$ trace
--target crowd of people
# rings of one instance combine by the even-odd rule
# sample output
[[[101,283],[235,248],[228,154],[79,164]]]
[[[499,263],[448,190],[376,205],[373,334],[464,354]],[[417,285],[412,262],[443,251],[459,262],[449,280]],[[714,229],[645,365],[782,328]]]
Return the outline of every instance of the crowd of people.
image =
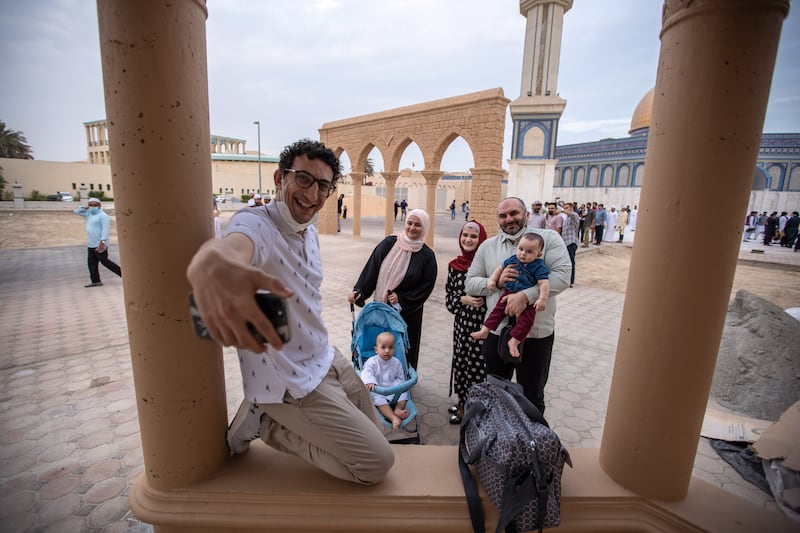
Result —
[[[186,273],[200,314],[213,339],[238,349],[245,396],[227,430],[227,441],[232,454],[246,453],[252,440],[259,439],[278,450],[298,456],[337,478],[368,485],[383,480],[394,462],[394,452],[380,429],[378,416],[384,416],[395,429],[408,414],[402,403],[386,406],[387,398],[371,393],[377,385],[393,383],[402,377],[392,359],[393,341],[386,334],[376,340],[373,372],[358,376],[351,362],[329,343],[328,330],[322,319],[321,288],[323,269],[316,226],[320,211],[337,186],[341,171],[336,155],[321,143],[305,139],[285,147],[273,177],[277,191],[274,200],[257,208],[239,210],[221,230],[221,237],[204,242],[192,259]],[[491,373],[511,377],[515,372],[528,397],[544,412],[544,392],[552,352],[557,294],[569,286],[572,263],[561,231],[529,227],[525,202],[513,197],[500,202],[497,213],[498,235],[489,239],[482,224],[467,219],[458,237],[461,254],[449,263],[445,305],[454,315],[452,386],[459,400],[450,409],[451,423],[460,423],[468,389]],[[410,343],[406,364],[419,369],[424,307],[434,289],[437,276],[436,255],[423,239],[431,227],[430,215],[421,209],[409,209],[405,200],[397,205],[403,224],[401,231],[382,240],[373,250],[345,299],[361,306],[370,298],[394,307],[406,323]],[[496,331],[489,327],[479,336],[488,310],[500,304],[489,325],[535,310],[535,321],[525,318],[512,339],[516,361],[501,360]],[[253,295],[259,290],[268,290],[284,299],[291,336],[285,342],[259,308]],[[537,263],[536,272],[531,282],[518,270],[521,264]],[[251,333],[254,328],[263,338],[259,340]],[[522,261],[506,261],[511,254]],[[567,228],[576,217],[568,215]],[[577,230],[571,243],[577,246]]]
[[[607,210],[603,203],[589,202],[581,204],[560,201],[550,202],[543,206],[542,202],[537,201],[532,203],[529,211],[530,223],[532,227],[553,229],[561,234],[568,246],[582,242],[582,247],[589,247],[590,243],[599,246],[604,242],[623,242],[625,231],[635,231],[638,215],[638,206],[624,206],[618,209],[612,204]],[[575,253],[571,251],[571,258]]]
[[[756,211],[752,211],[746,217],[744,223],[743,238],[745,242],[750,241],[760,242],[767,247],[776,244],[782,247],[791,248],[796,252],[800,249],[800,238],[798,238],[798,229],[800,225],[800,216],[797,211],[793,211],[790,216],[786,210],[779,213],[774,210],[769,216],[766,210],[760,214]]]
[[[200,314],[214,340],[238,348],[245,396],[226,433],[231,453],[242,454],[257,437],[276,449],[301,457],[334,477],[367,485],[382,481],[394,463],[394,452],[380,429],[379,415],[396,429],[408,415],[405,396],[392,405],[390,398],[375,393],[376,386],[388,386],[403,379],[403,370],[393,358],[395,338],[383,333],[375,340],[375,359],[359,377],[350,361],[331,345],[322,316],[321,288],[323,268],[316,225],[320,210],[336,189],[341,172],[338,157],[322,143],[305,139],[285,147],[273,176],[277,192],[273,200],[257,209],[243,209],[235,214],[217,237],[200,246],[186,272]],[[453,319],[450,391],[456,402],[448,408],[450,424],[461,424],[470,388],[492,374],[518,381],[526,397],[544,414],[544,396],[554,344],[558,295],[575,283],[575,256],[578,246],[622,241],[626,233],[636,230],[637,206],[609,207],[597,203],[533,202],[529,209],[524,200],[510,196],[501,200],[496,209],[497,234],[488,239],[486,227],[471,217],[467,201],[461,206],[466,220],[458,235],[459,254],[448,263],[444,302]],[[424,307],[434,290],[438,271],[435,253],[423,240],[432,227],[429,213],[395,201],[395,216],[401,215],[402,230],[383,239],[372,251],[344,299],[362,307],[370,299],[394,307],[406,323],[410,345],[406,358],[408,366],[418,369],[424,356],[420,351]],[[782,246],[797,246],[798,212],[762,218],[755,211],[745,220],[745,239],[777,240]],[[284,342],[253,299],[256,290],[268,290],[284,298],[292,337]],[[344,218],[343,195],[337,195],[337,212]],[[455,220],[456,202],[449,204],[451,219]],[[262,343],[252,335],[253,328],[268,342]]]

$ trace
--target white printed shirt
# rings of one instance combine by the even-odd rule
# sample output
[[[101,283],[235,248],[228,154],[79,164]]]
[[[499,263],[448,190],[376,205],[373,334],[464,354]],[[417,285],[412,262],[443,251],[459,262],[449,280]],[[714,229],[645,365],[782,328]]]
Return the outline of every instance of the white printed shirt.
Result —
[[[251,265],[280,279],[295,294],[286,300],[287,317],[292,339],[279,351],[268,345],[263,353],[257,353],[242,349],[238,349],[245,398],[254,403],[281,403],[287,390],[296,399],[302,398],[315,389],[322,381],[332,364],[334,353],[328,341],[328,332],[322,320],[321,287],[323,275],[317,228],[309,225],[303,233],[292,232],[280,216],[274,201],[264,207],[244,209],[236,213],[225,227],[224,234],[242,233],[255,244]]]
[[[362,381],[366,384],[373,383],[382,387],[389,387],[402,384],[405,380],[402,364],[397,358],[393,357],[387,361],[382,360],[378,355],[374,355],[365,361],[361,374]],[[399,398],[398,401],[406,400],[408,395],[404,391]],[[372,393],[373,397],[378,396],[377,393]],[[389,396],[385,398],[391,399]]]

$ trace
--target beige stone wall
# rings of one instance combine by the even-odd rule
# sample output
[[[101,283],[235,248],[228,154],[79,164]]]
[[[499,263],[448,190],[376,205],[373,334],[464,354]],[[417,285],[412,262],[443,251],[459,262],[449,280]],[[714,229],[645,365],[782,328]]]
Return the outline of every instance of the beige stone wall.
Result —
[[[6,191],[11,191],[11,186],[16,182],[22,185],[23,197],[30,197],[32,191],[37,190],[45,196],[60,191],[70,192],[77,199],[81,185],[85,185],[88,191],[102,190],[107,197],[114,197],[110,166],[80,162],[62,162],[0,158],[0,167],[7,182]],[[258,188],[258,163],[235,161],[212,161],[212,190],[209,194],[224,194],[227,190],[229,196],[238,197]],[[262,161],[262,190],[274,196],[273,171],[278,168],[276,163]],[[157,190],[152,194],[158,194]]]
[[[10,191],[12,186],[15,182],[21,184],[24,197],[29,197],[33,190],[38,190],[42,195],[54,194],[59,191],[71,192],[77,199],[78,191],[83,183],[89,191],[102,189],[106,196],[113,196],[113,190],[110,167],[106,165],[98,165],[81,162],[59,162],[0,158],[0,166],[3,170],[3,175],[7,182],[6,191]]]
[[[258,163],[241,161],[212,161],[212,185],[214,194],[220,194],[231,195],[237,198],[244,194],[255,192],[258,188]],[[278,167],[277,163],[261,161],[261,190],[274,197],[275,189],[273,174]]]

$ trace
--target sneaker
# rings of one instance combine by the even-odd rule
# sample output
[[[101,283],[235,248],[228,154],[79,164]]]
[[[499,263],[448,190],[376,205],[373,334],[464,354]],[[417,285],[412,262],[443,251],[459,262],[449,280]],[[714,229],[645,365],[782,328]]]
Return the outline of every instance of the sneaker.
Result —
[[[97,281],[99,282],[94,282],[84,286],[87,288],[101,286],[103,285],[102,281]]]
[[[256,404],[243,400],[227,431],[227,442],[230,450],[235,454],[242,454],[246,452],[251,441],[257,439],[260,435],[261,426],[263,417],[267,417],[266,413]]]

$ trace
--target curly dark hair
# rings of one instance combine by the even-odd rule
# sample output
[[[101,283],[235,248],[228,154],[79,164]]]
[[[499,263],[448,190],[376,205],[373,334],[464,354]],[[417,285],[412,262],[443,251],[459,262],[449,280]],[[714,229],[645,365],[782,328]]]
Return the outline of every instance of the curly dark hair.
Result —
[[[331,168],[333,175],[331,182],[335,185],[341,176],[341,167],[340,162],[333,152],[321,142],[308,139],[300,139],[284,148],[280,155],[279,168],[284,172],[293,166],[295,158],[299,156],[304,155],[310,159],[320,159]]]

